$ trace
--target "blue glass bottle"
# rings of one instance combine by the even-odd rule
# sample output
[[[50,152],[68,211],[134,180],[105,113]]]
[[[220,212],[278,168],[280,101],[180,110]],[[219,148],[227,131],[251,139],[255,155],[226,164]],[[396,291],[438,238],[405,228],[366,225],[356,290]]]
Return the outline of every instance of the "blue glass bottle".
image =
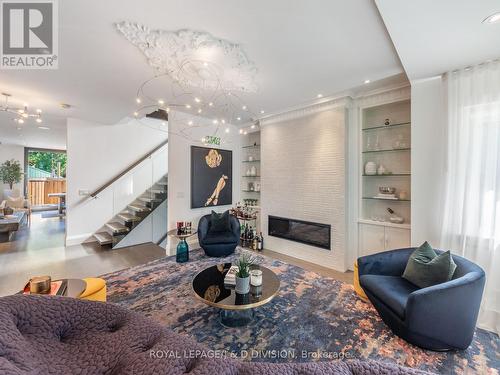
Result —
[[[189,247],[185,239],[183,239],[178,243],[176,251],[176,259],[177,263],[183,263],[188,261],[189,259]]]

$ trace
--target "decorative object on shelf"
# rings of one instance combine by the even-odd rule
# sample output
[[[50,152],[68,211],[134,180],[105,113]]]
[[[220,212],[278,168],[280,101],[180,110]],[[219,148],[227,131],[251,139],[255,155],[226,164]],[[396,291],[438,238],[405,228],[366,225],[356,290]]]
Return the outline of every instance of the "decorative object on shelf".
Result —
[[[252,182],[248,182],[248,191],[255,191],[254,187],[254,183]]]
[[[371,136],[368,136],[367,138],[366,147],[366,151],[372,151],[372,141]]]
[[[379,194],[374,198],[383,199],[395,200],[399,199],[396,197],[395,191],[396,193],[396,188],[392,187],[379,187]]]
[[[251,162],[254,160],[253,156],[249,155],[251,156],[248,156],[248,161]]]
[[[260,192],[261,188],[261,184],[259,182],[255,182],[255,191]]]
[[[408,199],[408,195],[407,191],[402,190],[402,191],[399,192],[399,196],[398,194],[400,200],[404,200]]]
[[[374,149],[376,151],[380,150],[380,145],[379,136],[377,135],[375,140]]]
[[[228,205],[232,203],[232,151],[228,150],[205,148],[206,147],[191,146],[191,208],[197,208],[209,206]]]
[[[365,174],[368,175],[376,175],[377,173],[377,164],[375,163],[376,162],[370,161],[365,164]]]
[[[404,222],[404,218],[397,215],[395,213],[390,207],[386,208],[390,215],[389,220],[391,223],[398,224],[403,224]]]
[[[246,176],[251,176],[251,171],[249,167],[246,172]]]
[[[259,269],[253,269],[255,270],[250,270],[250,284],[253,286],[261,286],[262,284],[262,271]]]
[[[256,206],[258,205],[258,201],[257,199],[253,199],[247,198],[242,200],[244,201],[243,202],[245,206]]]
[[[398,134],[397,138],[394,142],[393,145],[393,149],[397,150],[400,149],[404,149],[408,148],[408,144],[405,140],[403,134]]]
[[[389,118],[386,118],[384,122],[384,123],[386,126],[390,125],[391,122]]]
[[[255,166],[252,166],[250,170],[250,174],[251,176],[255,176],[257,175],[257,171]]]
[[[377,174],[379,175],[383,175],[387,173],[387,170],[383,164],[380,164],[377,170]]]
[[[20,125],[24,124],[25,121],[30,118],[34,118],[37,123],[43,123],[42,116],[42,109],[37,109],[33,112],[30,111],[27,104],[25,104],[21,107],[18,107],[9,105],[9,99],[11,95],[7,93],[1,93],[5,99],[5,104],[0,105],[0,111],[8,113],[15,116],[14,119],[15,122]]]
[[[253,264],[254,260],[244,253],[237,261],[238,271],[235,278],[235,292],[241,294],[245,294],[249,293],[250,289],[250,266]]]

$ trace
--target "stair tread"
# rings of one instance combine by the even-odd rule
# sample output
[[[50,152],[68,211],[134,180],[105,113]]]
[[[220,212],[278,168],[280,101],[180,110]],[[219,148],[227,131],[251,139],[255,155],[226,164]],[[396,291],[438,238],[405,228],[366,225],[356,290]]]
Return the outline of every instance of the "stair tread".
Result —
[[[151,189],[147,190],[151,193],[156,194],[163,194],[167,192],[165,190],[157,189]]]
[[[112,236],[107,232],[100,232],[94,234],[94,238],[98,241],[100,245],[109,244],[111,244],[113,240]]]
[[[121,213],[117,215],[120,218],[125,221],[136,221],[141,220],[141,218],[132,214],[128,213]]]
[[[168,185],[168,181],[160,181],[156,182],[157,185],[161,185],[164,186]]]
[[[118,222],[112,222],[110,223],[106,223],[105,226],[112,230],[114,232],[126,232],[129,230],[128,227],[127,227],[122,224]]]
[[[151,209],[145,206],[137,204],[132,204],[128,205],[128,207],[135,211],[150,211]]]
[[[162,200],[160,199],[151,197],[147,197],[147,196],[145,197],[140,197],[139,200],[147,202],[160,201]]]

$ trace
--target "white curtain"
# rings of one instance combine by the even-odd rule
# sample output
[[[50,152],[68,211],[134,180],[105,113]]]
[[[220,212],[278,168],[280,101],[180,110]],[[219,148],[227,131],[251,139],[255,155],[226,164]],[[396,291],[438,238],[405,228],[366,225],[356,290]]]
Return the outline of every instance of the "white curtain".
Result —
[[[447,160],[445,206],[441,246],[480,265],[486,271],[486,284],[478,321],[480,327],[500,333],[500,61],[495,61],[447,74],[448,115],[447,134]]]

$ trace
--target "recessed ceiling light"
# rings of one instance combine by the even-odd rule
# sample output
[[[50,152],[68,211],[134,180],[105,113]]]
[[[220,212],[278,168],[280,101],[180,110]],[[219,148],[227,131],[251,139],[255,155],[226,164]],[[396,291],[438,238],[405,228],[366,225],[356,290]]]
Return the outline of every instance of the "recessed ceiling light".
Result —
[[[161,98],[159,101],[158,99],[158,104],[161,105],[165,104],[164,103],[164,102]]]
[[[239,132],[239,134],[243,134],[243,129],[240,129]]]
[[[364,81],[365,84],[369,84],[371,81],[368,79]]]
[[[210,101],[209,106],[212,107],[213,105],[212,101],[211,103]]]
[[[50,128],[48,127],[42,126],[37,127],[42,130],[50,130]]]
[[[37,118],[36,121],[38,123],[42,123],[42,119],[41,118]]]
[[[196,103],[200,103],[201,101],[201,99],[200,99],[196,97],[195,96],[194,100]]]
[[[207,62],[203,62],[203,64],[205,67],[209,65],[208,64]]]
[[[19,120],[18,118],[18,123],[23,124],[24,122],[24,121],[21,117]]]
[[[246,131],[245,130],[243,134],[246,135],[249,133]]]
[[[218,120],[216,119],[215,119],[211,122],[214,124],[218,124]]]
[[[251,129],[255,129],[255,124],[252,124],[251,127]]]
[[[497,12],[489,16],[482,21],[482,23],[491,24],[496,23],[500,21],[500,12]]]
[[[189,108],[190,110],[191,106],[190,104],[186,104],[186,106],[185,106],[188,110]]]
[[[241,121],[241,117],[237,117],[237,120],[240,121]]]
[[[141,99],[138,97],[137,96],[136,101],[139,105],[141,103]]]
[[[36,109],[36,112],[39,114],[43,113],[42,112],[42,110],[40,109]]]
[[[193,125],[193,121],[189,121],[188,124],[189,126]]]
[[[321,98],[324,96],[321,94],[317,94],[317,98]]]
[[[202,113],[202,109],[200,109],[202,108],[198,109],[198,111],[197,111],[199,114]]]
[[[260,113],[263,114],[266,112],[263,110],[261,110]]]
[[[230,132],[230,128],[229,127],[225,129],[225,132],[228,133]]]
[[[247,108],[246,104],[245,106],[244,104],[242,107],[243,110],[246,110]]]
[[[135,112],[133,113],[134,117],[136,117],[140,114],[137,112]]]
[[[225,119],[223,119],[221,120],[222,124],[225,124],[226,123]]]

